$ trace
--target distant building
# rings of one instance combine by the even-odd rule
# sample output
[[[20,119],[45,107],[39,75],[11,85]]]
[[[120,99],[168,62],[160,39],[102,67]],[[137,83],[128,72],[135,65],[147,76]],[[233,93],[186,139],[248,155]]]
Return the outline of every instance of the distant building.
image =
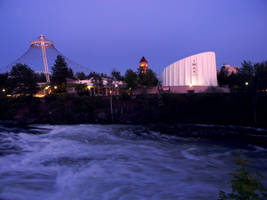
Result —
[[[73,80],[73,82],[69,82],[67,83],[81,84],[85,84],[85,85],[93,87],[94,86],[94,82],[93,77],[92,78],[83,80]],[[124,82],[122,81],[120,81],[112,80],[111,84],[116,87],[122,87],[124,86]],[[104,87],[107,86],[108,86],[108,78],[102,78],[102,82]]]
[[[225,70],[227,76],[231,76],[229,75],[234,74],[238,73],[239,69],[239,68],[235,66],[227,65],[226,64],[222,66],[221,70]]]
[[[139,63],[139,69],[141,73],[146,73],[148,69],[148,62],[145,58],[144,56],[143,56]]]

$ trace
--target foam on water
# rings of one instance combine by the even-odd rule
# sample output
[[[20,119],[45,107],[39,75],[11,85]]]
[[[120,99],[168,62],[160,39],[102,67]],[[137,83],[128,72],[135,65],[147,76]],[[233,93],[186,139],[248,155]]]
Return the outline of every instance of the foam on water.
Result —
[[[229,190],[229,174],[233,169],[232,156],[237,149],[214,144],[209,144],[200,140],[164,136],[158,133],[149,131],[140,126],[104,125],[46,126],[40,125],[33,128],[42,130],[40,134],[29,134],[26,129],[16,133],[9,130],[0,132],[0,199],[11,200],[47,199],[46,200],[66,199],[70,200],[109,199],[217,199],[219,190]],[[249,157],[253,158],[253,162],[259,161],[262,167],[267,168],[266,156],[267,152],[263,149],[257,147],[252,150],[243,149]],[[261,157],[257,156],[261,152]]]

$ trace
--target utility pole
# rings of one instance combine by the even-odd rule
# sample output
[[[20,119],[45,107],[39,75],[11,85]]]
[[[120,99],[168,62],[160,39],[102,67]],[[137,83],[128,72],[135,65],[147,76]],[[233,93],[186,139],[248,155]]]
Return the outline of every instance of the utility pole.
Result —
[[[112,94],[112,92],[114,91],[110,90],[110,105],[111,119],[113,123],[113,107]]]

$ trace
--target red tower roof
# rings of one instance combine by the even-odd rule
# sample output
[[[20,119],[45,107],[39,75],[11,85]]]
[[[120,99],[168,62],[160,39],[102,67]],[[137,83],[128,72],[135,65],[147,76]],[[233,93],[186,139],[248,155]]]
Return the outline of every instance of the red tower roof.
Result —
[[[143,62],[149,63],[148,62],[145,58],[144,55],[140,61],[140,63]]]

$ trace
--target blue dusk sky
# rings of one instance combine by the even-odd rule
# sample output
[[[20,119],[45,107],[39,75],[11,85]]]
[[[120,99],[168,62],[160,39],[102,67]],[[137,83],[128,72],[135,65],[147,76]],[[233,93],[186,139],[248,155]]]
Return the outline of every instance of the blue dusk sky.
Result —
[[[44,0],[0,0],[0,67],[4,67],[19,57],[28,49],[30,41],[36,39],[40,34],[44,34],[46,38],[55,42],[56,48],[69,58],[80,64],[98,72],[110,73],[112,69],[116,69],[124,73],[127,68],[137,69],[140,58],[144,55],[149,62],[149,66],[157,73],[161,73],[164,67],[184,57],[206,51],[216,51],[217,68],[224,64],[240,66],[243,60],[249,60],[253,62],[260,62],[267,59],[267,0]]]

